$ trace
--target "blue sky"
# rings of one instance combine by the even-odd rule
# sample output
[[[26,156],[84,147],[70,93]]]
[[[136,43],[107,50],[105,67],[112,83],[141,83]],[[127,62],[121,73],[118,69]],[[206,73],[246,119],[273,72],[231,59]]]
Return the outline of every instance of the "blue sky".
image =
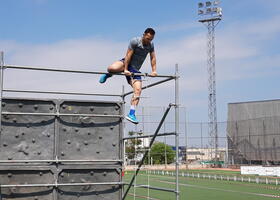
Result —
[[[1,14],[0,49],[5,52],[5,63],[13,65],[23,65],[57,67],[97,71],[102,71],[115,60],[123,57],[130,39],[135,36],[140,36],[146,27],[153,27],[157,32],[154,41],[156,49],[159,74],[174,74],[174,65],[178,62],[180,69],[180,102],[182,106],[187,106],[188,121],[207,121],[208,117],[207,110],[208,102],[206,59],[206,28],[197,21],[197,0],[178,0],[174,1],[166,0],[143,1],[82,0],[0,0]],[[273,99],[279,99],[280,53],[280,22],[280,0],[252,0],[234,1],[224,0],[221,5],[223,9],[223,19],[216,29],[216,65],[218,121],[227,121],[227,103],[245,101],[251,101]],[[114,78],[106,85],[101,86],[97,84],[98,77],[82,77],[73,76],[69,79],[59,75],[39,74],[28,74],[24,72],[7,72],[5,88],[36,89],[42,88],[55,90],[59,84],[60,88],[79,90],[82,86],[83,91],[91,92],[97,90],[120,91],[121,85],[125,83],[123,79]],[[168,84],[157,87],[148,93],[150,105],[167,105],[173,95],[172,86]],[[150,72],[149,62],[145,62],[142,68],[142,72]],[[55,77],[60,80],[55,82]]]

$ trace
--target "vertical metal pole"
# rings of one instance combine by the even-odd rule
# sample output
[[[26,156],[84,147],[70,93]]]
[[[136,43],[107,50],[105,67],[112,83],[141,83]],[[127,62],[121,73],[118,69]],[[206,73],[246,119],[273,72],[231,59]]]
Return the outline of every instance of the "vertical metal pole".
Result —
[[[125,142],[127,142],[122,139],[124,136],[124,121],[122,118],[122,124],[121,122],[122,126],[121,131],[122,137],[120,139],[122,151],[121,154],[121,158],[123,162],[122,163],[123,167],[122,165],[122,173],[125,173],[125,167],[127,163],[126,164],[125,153],[126,153],[125,150]],[[122,85],[122,113],[121,113],[124,117],[125,107],[125,87],[126,86]],[[120,200],[124,192],[124,185],[122,185],[122,191],[121,189]],[[123,182],[124,177],[125,176],[122,176],[126,174],[122,174],[121,178],[121,182]]]
[[[166,140],[166,136],[164,136],[165,151],[164,154],[165,152],[164,158],[165,156],[165,169],[167,169],[167,154],[166,147],[167,143]],[[165,120],[163,125],[164,127],[164,133],[166,133],[166,123]],[[163,106],[163,111],[164,113],[164,109],[165,109]]]
[[[59,129],[60,125],[59,121],[60,119],[59,117],[61,101],[55,101],[55,110],[57,115],[54,118],[54,143],[53,141],[54,147],[54,151],[53,158],[56,160],[60,159],[59,158],[59,140],[60,142],[59,134],[60,136]],[[56,162],[56,171],[54,175],[55,183],[58,183],[59,175],[60,171],[58,162],[57,164]],[[58,198],[58,187],[55,187],[53,190],[53,194],[54,200],[57,200]]]
[[[201,149],[203,149],[203,124],[201,121],[200,126],[201,141]]]
[[[252,163],[251,161],[252,157],[252,150],[251,152],[252,148],[253,147],[249,146],[249,156],[250,154],[249,159],[250,157],[249,161],[249,165],[253,164]],[[251,144],[251,130],[249,126],[249,137],[248,141],[249,139],[248,143]],[[249,124],[250,124],[250,123],[249,122]]]
[[[238,142],[239,144],[239,138],[238,134],[239,135],[238,123],[237,121],[235,122],[236,128],[236,136],[233,141],[233,144],[231,148],[232,156],[232,165],[235,165],[235,160],[240,163],[236,163],[238,164],[242,164],[240,162],[238,159],[237,161],[237,149],[239,149]]]
[[[175,141],[176,145],[176,200],[179,200],[179,83],[178,68],[178,64],[176,64],[175,67],[175,77],[176,75],[175,82],[175,127],[176,137]]]
[[[185,156],[186,165],[186,169],[188,169],[188,157],[186,156],[188,156],[187,152],[188,154],[187,150],[188,146],[187,141],[188,143],[187,134],[187,115],[186,106],[185,109],[183,110],[185,110],[184,114],[185,118],[185,125],[184,123],[185,129],[185,149],[186,147],[185,152],[186,155]]]
[[[228,133],[226,130],[226,141],[224,142],[226,142],[225,146],[226,144],[226,149],[225,164],[226,164],[225,167],[227,168],[229,164],[229,143],[228,145],[229,139]],[[228,122],[226,123],[230,123],[230,128],[231,126],[231,122]]]
[[[2,127],[2,106],[3,90],[3,81],[4,65],[4,53],[2,50],[0,53],[0,74],[1,72],[0,79],[0,143],[1,143]]]
[[[263,147],[264,157],[262,158],[264,165],[263,163],[264,166],[268,165],[267,156],[266,140],[265,134],[266,132],[265,122],[264,119],[262,125],[263,123]]]
[[[0,79],[0,144],[1,144],[2,128],[2,105],[3,89],[3,80],[4,64],[4,53],[2,50],[0,53],[0,74],[1,72]],[[0,189],[0,200],[2,200],[2,195],[1,186]]]

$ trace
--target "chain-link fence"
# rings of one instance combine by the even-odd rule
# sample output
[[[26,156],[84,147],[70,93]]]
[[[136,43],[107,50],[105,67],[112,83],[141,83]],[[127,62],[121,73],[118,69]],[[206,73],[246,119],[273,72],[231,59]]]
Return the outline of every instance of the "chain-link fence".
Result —
[[[187,112],[185,107],[180,107],[179,150],[179,165],[183,168],[186,164],[188,168],[213,167],[238,167],[242,165],[280,165],[280,117],[266,117],[254,119],[236,121],[218,122],[217,125],[218,127],[217,148],[208,132],[208,122],[189,122],[186,120]],[[137,126],[127,123],[125,129],[125,133],[127,137],[135,136],[134,140],[126,140],[126,157],[127,165],[132,165],[141,159],[143,149],[147,147],[149,143],[149,139],[156,127],[160,117],[164,113],[164,108],[160,107],[142,107],[137,110],[140,122]],[[155,141],[162,144],[157,151],[150,149],[151,155],[146,163],[147,164],[164,168],[171,168],[175,161],[172,157],[175,149],[174,130],[175,130],[174,111],[171,111],[162,128],[159,136]],[[146,138],[142,138],[137,141],[137,137],[147,136]]]

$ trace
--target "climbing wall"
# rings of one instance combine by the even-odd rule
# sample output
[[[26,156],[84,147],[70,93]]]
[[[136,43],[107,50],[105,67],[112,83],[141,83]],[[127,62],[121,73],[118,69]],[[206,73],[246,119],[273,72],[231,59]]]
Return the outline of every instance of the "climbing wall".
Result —
[[[123,131],[122,122],[122,104],[118,102],[77,101],[61,100],[35,99],[2,99],[2,113],[0,143],[0,183],[1,187],[0,196],[0,200],[16,199],[25,200],[55,200],[57,199],[66,200],[83,199],[81,200],[106,199],[114,200],[121,199],[122,177],[122,135]]]

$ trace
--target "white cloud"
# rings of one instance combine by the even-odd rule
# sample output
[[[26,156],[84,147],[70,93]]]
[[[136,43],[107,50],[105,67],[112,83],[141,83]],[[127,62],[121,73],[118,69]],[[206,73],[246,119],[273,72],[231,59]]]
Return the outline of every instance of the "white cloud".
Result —
[[[167,43],[162,42],[157,46],[161,46],[160,47],[157,51],[159,55],[159,61],[160,65],[170,66],[171,65],[175,65],[173,64],[178,63],[181,65],[186,66],[193,67],[193,63],[194,64],[201,61],[205,56],[204,51],[204,37],[199,34],[198,35],[194,35],[189,37],[178,40],[174,39],[174,41],[170,41]]]
[[[91,38],[93,39],[88,39],[66,40],[51,44],[39,44],[35,45],[29,44],[19,44],[15,42],[9,42],[5,41],[0,43],[4,50],[7,55],[7,61],[12,63],[16,65],[28,65],[51,66],[61,66],[69,68],[75,68],[80,69],[84,67],[91,68],[96,71],[95,68],[99,68],[97,69],[100,70],[104,69],[104,65],[106,66],[116,59],[121,58],[124,54],[126,49],[125,48],[126,44],[101,39]]]
[[[66,69],[97,71],[106,71],[107,66],[117,59],[123,57],[127,44],[120,43],[102,39],[90,38],[92,39],[67,40],[52,44],[39,44],[35,45],[29,44],[23,44],[12,41],[1,41],[0,44],[5,52],[5,64],[9,65],[31,66]],[[99,75],[87,75],[63,73],[41,72],[14,70],[9,69],[5,71],[5,88],[8,89],[35,90],[54,91],[82,92],[91,93],[108,93],[121,94],[121,85],[125,83],[124,79],[120,79],[119,77],[114,77],[114,82],[110,81],[104,85],[99,84],[98,81]]]
[[[279,21],[280,19],[280,15],[279,14],[265,18],[259,19],[253,19],[246,21],[238,21],[234,22],[221,30],[219,31],[224,35],[226,34],[231,37],[239,37],[240,41],[243,38],[245,42],[245,39],[249,40],[246,42],[254,42],[259,43],[267,40],[271,40],[273,38],[278,36],[280,31],[280,25]]]
[[[223,84],[223,81],[244,79],[254,77],[269,76],[275,73],[276,66],[279,66],[280,54],[270,55],[269,51],[263,51],[264,45],[268,46],[276,41],[280,28],[277,22],[279,15],[275,17],[254,23],[247,22],[223,25],[224,27],[217,30],[216,47],[216,58],[217,76],[218,84]],[[74,69],[78,70],[105,71],[106,67],[114,61],[124,56],[127,46],[127,42],[118,42],[102,38],[87,38],[85,39],[66,40],[50,44],[29,44],[19,43],[15,41],[0,41],[0,45],[5,52],[7,64],[55,67]],[[174,39],[167,42],[163,41],[157,41],[156,48],[159,74],[174,74],[174,67],[177,62],[180,68],[180,89],[182,102],[194,107],[206,100],[197,101],[195,95],[199,92],[205,92],[205,97],[207,102],[206,38],[206,28],[203,33],[194,34],[181,39]],[[72,75],[69,77],[63,75],[45,74],[28,74],[16,72],[17,79],[11,73],[6,85],[12,88],[18,87],[24,89],[29,88],[58,89],[77,90],[83,92],[104,92],[121,93],[121,85],[125,85],[126,89],[130,90],[123,77],[114,77],[104,85],[98,84],[98,76],[80,76]],[[157,86],[149,96],[155,95],[152,101],[158,104],[166,104],[166,101],[173,101],[173,83]],[[142,69],[143,72],[150,72],[150,68],[149,59],[147,59]],[[20,83],[18,77],[24,75],[28,81],[24,83]],[[162,30],[167,30],[167,28],[162,27]],[[36,84],[40,79],[40,85]],[[181,26],[187,26],[187,23]]]

